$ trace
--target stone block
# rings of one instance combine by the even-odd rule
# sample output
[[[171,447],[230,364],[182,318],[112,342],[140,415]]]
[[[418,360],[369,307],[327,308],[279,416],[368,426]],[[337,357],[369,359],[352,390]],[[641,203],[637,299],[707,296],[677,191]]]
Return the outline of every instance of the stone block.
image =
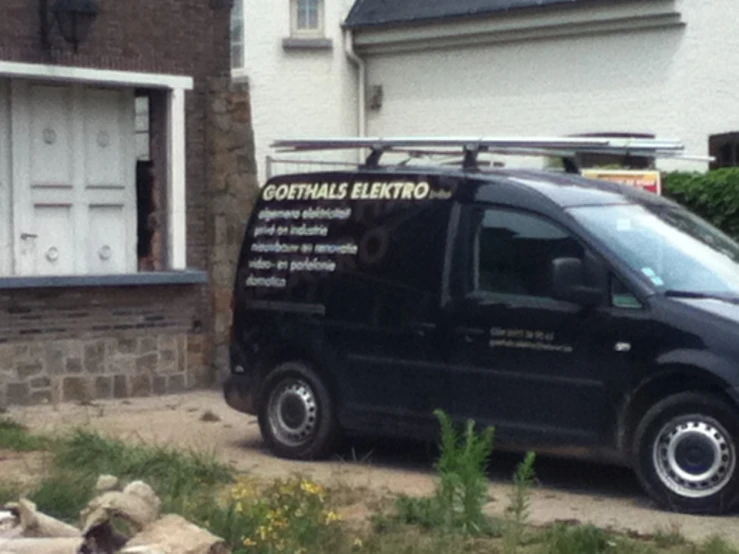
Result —
[[[177,338],[177,365],[176,372],[183,372],[185,371],[187,355],[187,335],[179,335]]]
[[[156,372],[158,366],[159,358],[158,353],[154,352],[140,356],[136,359],[136,371],[139,373],[148,373],[152,374]]]
[[[90,400],[90,394],[88,381],[82,377],[65,377],[62,382],[62,401],[66,402],[71,401],[75,401],[82,402]]]
[[[135,354],[128,356],[119,356],[107,360],[107,372],[114,374],[132,374],[136,372],[136,362],[137,358]]]
[[[38,377],[31,380],[30,383],[31,388],[37,389],[40,388],[47,388],[51,386],[51,381],[49,377]]]
[[[6,395],[7,403],[13,405],[25,405],[29,403],[30,395],[29,387],[27,383],[8,383],[6,391]]]
[[[153,385],[152,387],[154,395],[163,395],[167,393],[167,383],[166,376],[158,375],[153,378]]]
[[[67,358],[65,366],[67,373],[82,373],[82,360],[79,358]]]
[[[114,375],[113,378],[113,396],[118,399],[122,398],[126,398],[129,396],[128,391],[127,379],[126,375]]]
[[[66,360],[65,351],[56,342],[48,345],[46,360],[48,370],[51,375],[60,375],[66,372]]]
[[[0,344],[0,372],[6,372],[11,371],[14,367],[14,348],[12,345],[4,344]]]
[[[183,392],[185,391],[186,387],[185,375],[173,375],[168,378],[168,392],[172,394]]]
[[[157,347],[157,339],[154,337],[138,337],[138,354],[143,355],[151,353],[156,353],[158,348]]]
[[[197,354],[202,353],[204,345],[204,341],[202,335],[188,335],[187,338],[187,354]]]
[[[42,363],[38,362],[28,362],[24,363],[18,364],[17,368],[18,378],[25,381],[32,377],[40,374],[44,371],[44,367]]]
[[[129,380],[130,386],[130,395],[134,397],[146,396],[150,396],[152,391],[151,377],[147,374],[132,375]]]
[[[28,359],[33,363],[44,363],[46,355],[45,345],[41,343],[35,344],[29,344],[29,350]]]
[[[28,359],[29,357],[30,348],[28,344],[20,344],[13,347],[13,357],[16,359]]]
[[[85,371],[89,373],[103,373],[106,353],[106,344],[104,340],[97,340],[86,343],[84,347],[84,361],[83,363]]]
[[[226,100],[222,97],[218,97],[213,99],[211,103],[211,109],[212,113],[217,114],[223,114],[227,112],[228,106]]]
[[[117,342],[116,349],[118,354],[129,355],[137,353],[138,343],[137,338],[120,338],[115,342]]]
[[[169,363],[176,362],[177,358],[177,353],[175,349],[169,349],[165,350],[160,350],[160,361],[164,363]]]
[[[95,397],[105,399],[111,398],[113,395],[113,378],[110,376],[99,376],[95,378],[94,386],[95,384]]]
[[[157,340],[158,344],[158,348],[160,351],[165,350],[172,350],[176,349],[177,341],[177,335],[172,335],[164,334],[159,336]]]
[[[31,393],[30,398],[30,403],[35,404],[45,404],[52,403],[53,399],[51,390],[45,389],[47,390],[38,390]]]

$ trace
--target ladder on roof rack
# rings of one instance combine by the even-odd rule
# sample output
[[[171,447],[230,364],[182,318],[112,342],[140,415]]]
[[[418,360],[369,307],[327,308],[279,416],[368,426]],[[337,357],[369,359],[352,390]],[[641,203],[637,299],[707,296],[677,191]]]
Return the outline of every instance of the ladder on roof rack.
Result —
[[[276,140],[271,146],[281,152],[299,152],[354,149],[370,149],[365,162],[366,168],[377,168],[382,156],[387,153],[403,153],[411,156],[460,154],[463,159],[463,167],[468,170],[478,169],[478,157],[480,153],[531,156],[551,156],[563,158],[567,172],[577,172],[577,157],[582,154],[606,154],[633,157],[668,158],[712,162],[712,157],[684,156],[684,145],[679,140],[612,137],[579,138],[575,137],[550,138],[490,137],[459,137],[437,138],[409,137],[377,138],[312,138]]]

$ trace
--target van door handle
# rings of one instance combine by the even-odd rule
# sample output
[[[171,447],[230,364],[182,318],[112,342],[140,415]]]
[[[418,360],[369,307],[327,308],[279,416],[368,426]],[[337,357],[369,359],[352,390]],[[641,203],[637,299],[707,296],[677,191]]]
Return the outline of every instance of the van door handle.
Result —
[[[37,234],[27,233],[21,233],[20,238],[22,240],[33,239],[38,238],[38,235]]]

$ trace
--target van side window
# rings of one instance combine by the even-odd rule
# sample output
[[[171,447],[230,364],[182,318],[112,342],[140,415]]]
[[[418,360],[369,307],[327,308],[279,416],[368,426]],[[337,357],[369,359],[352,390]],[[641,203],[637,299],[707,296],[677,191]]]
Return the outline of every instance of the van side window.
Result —
[[[473,260],[472,266],[473,288],[474,292],[546,298],[551,298],[551,262],[558,257],[585,258],[584,247],[563,229],[537,216],[524,212],[506,209],[487,209],[479,212],[477,227],[473,233],[474,243],[472,250]]]
[[[640,309],[643,307],[640,301],[636,297],[620,280],[613,276],[611,276],[611,289],[610,294],[612,307],[628,309]]]

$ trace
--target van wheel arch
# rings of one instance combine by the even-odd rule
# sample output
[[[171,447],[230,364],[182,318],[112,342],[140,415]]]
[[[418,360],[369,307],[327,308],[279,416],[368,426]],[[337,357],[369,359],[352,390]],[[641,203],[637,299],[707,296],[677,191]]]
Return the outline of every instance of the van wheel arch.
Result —
[[[321,378],[334,400],[335,405],[339,405],[338,388],[335,375],[327,369],[325,361],[307,349],[293,343],[283,342],[276,345],[261,355],[256,366],[259,386],[258,399],[262,395],[261,387],[270,372],[281,365],[292,362],[303,363],[309,367]]]
[[[664,399],[681,393],[692,392],[713,395],[719,398],[739,413],[739,407],[736,402],[726,391],[729,386],[716,376],[701,368],[680,366],[675,366],[664,370],[659,374],[645,380],[624,400],[619,411],[619,419],[617,431],[617,446],[622,455],[624,460],[630,460],[632,456],[632,445],[635,433],[640,422],[652,406]]]

